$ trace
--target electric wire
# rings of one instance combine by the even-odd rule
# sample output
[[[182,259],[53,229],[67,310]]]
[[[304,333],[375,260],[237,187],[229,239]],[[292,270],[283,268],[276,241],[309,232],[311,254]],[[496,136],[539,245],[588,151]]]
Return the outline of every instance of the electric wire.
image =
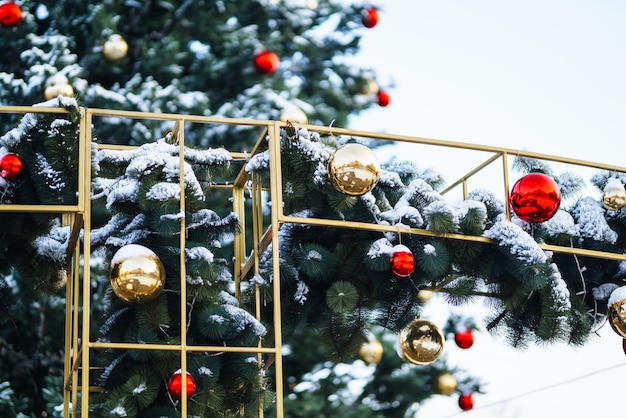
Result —
[[[528,396],[541,392],[588,378],[595,375],[607,372],[620,367],[626,366],[626,362],[617,364],[582,375],[566,380],[541,387],[516,395],[483,405],[472,408],[472,412],[479,409],[484,409],[503,404]],[[440,418],[453,418],[466,413],[466,411],[461,410],[453,414],[442,417]]]

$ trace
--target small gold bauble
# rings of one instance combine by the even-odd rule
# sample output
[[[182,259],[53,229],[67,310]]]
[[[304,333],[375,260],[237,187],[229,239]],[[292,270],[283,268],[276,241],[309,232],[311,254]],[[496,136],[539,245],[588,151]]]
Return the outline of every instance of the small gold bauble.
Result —
[[[399,353],[401,357],[412,364],[421,365],[426,365],[435,362],[443,351],[444,343],[444,336],[436,325],[430,321],[419,319],[415,319],[400,330],[399,335]]]
[[[444,372],[438,375],[434,384],[434,391],[439,394],[447,396],[451,395],[456,390],[457,386],[457,381],[451,373],[447,372]]]
[[[117,34],[113,34],[106,40],[103,46],[103,54],[108,60],[113,61],[118,61],[124,58],[128,51],[128,45],[121,35]]]
[[[307,115],[299,108],[295,106],[288,106],[280,113],[279,117],[280,121],[287,122],[287,121],[298,124],[307,124],[308,120]]]
[[[609,308],[608,313],[608,320],[610,325],[615,332],[622,337],[626,339],[626,299],[623,299],[613,303]]]
[[[156,254],[151,250],[143,246],[135,244],[130,244],[122,247],[116,252],[111,261],[110,278],[110,282],[114,293],[122,300],[129,303],[144,303],[149,302],[157,298],[164,286],[166,278],[164,266]]]
[[[336,189],[345,194],[352,196],[360,196],[372,190],[378,181],[380,168],[379,162],[373,152],[367,147],[363,145],[355,143],[351,143],[343,146],[336,150],[329,160],[328,167],[329,176],[332,184]]]
[[[373,338],[362,344],[358,354],[360,359],[364,361],[367,364],[377,364],[381,361],[383,354],[383,347],[381,343],[377,339]]]
[[[376,81],[372,79],[368,79],[362,89],[362,93],[366,95],[374,95],[378,93],[380,89],[379,86],[376,82]]]
[[[50,100],[62,95],[62,96],[71,97],[74,95],[74,91],[66,76],[62,74],[56,74],[52,76],[47,80],[44,92],[44,96],[46,100]]]
[[[417,297],[423,303],[429,302],[432,297],[434,291],[423,289],[421,290],[419,290]]]
[[[623,185],[619,179],[615,178],[610,178],[607,183],[604,189],[602,199],[603,204],[607,209],[615,211],[619,210],[626,206],[626,191]]]

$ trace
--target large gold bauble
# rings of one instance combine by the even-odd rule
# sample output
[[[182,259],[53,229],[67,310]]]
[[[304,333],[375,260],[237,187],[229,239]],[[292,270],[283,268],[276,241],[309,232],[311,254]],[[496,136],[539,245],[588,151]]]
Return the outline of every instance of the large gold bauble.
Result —
[[[128,51],[128,45],[121,35],[117,34],[112,34],[105,42],[102,51],[104,56],[111,61],[118,61],[124,58]]]
[[[457,381],[451,373],[447,372],[443,372],[437,376],[433,386],[435,393],[447,396],[450,396],[456,390],[457,386]]]
[[[55,74],[47,80],[44,92],[44,96],[46,100],[50,100],[55,98],[61,95],[68,97],[74,97],[74,91],[66,76],[62,74]]]
[[[358,354],[360,359],[364,361],[367,364],[377,364],[381,361],[383,354],[383,347],[381,343],[376,339],[371,337],[371,339],[362,344]]]
[[[135,244],[130,244],[122,247],[116,252],[111,261],[110,278],[110,282],[114,293],[122,300],[129,303],[147,303],[157,298],[161,292],[164,286],[166,278],[164,266],[156,254],[151,250],[143,246]]]
[[[609,306],[608,315],[608,321],[613,330],[619,335],[624,338],[626,338],[626,299],[623,299],[616,302]]]
[[[375,155],[369,148],[363,145],[355,143],[351,143],[343,146],[336,150],[329,160],[328,167],[329,176],[332,184],[336,189],[345,194],[352,196],[360,196],[370,191],[376,184],[379,177],[380,165]]]
[[[438,359],[442,352],[444,347],[444,336],[436,325],[430,321],[419,319],[415,319],[400,330],[398,338],[399,344],[398,351],[401,357],[412,364],[421,365],[426,365],[432,363]]]
[[[611,178],[607,183],[604,189],[602,199],[603,204],[607,209],[615,211],[622,209],[626,206],[626,191],[623,185],[620,180],[615,178]]]

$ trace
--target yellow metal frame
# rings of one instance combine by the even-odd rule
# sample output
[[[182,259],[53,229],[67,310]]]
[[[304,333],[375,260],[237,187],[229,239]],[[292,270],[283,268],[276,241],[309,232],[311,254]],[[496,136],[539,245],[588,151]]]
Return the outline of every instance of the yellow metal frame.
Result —
[[[30,205],[12,204],[0,205],[0,212],[40,212],[62,214],[66,223],[71,226],[71,239],[68,248],[68,278],[66,293],[64,417],[89,416],[89,393],[101,389],[89,386],[91,370],[89,363],[90,351],[106,349],[167,350],[180,352],[182,375],[187,371],[186,353],[190,351],[256,353],[260,360],[263,355],[270,355],[265,367],[274,366],[276,374],[276,416],[283,418],[282,322],[281,317],[280,280],[273,280],[273,316],[274,342],[252,347],[194,346],[188,344],[185,327],[187,313],[185,303],[181,303],[181,342],[177,345],[114,343],[90,340],[91,308],[91,292],[90,261],[90,243],[91,225],[91,162],[94,119],[110,117],[171,122],[180,148],[180,210],[185,210],[184,172],[185,123],[238,125],[258,128],[258,141],[250,152],[231,152],[234,158],[247,158],[268,149],[270,161],[269,191],[263,191],[259,179],[242,169],[236,175],[232,184],[218,186],[232,188],[234,212],[238,213],[241,222],[245,227],[245,193],[249,192],[252,202],[253,249],[246,249],[245,228],[234,239],[236,297],[241,298],[241,284],[252,273],[259,273],[259,255],[271,244],[274,277],[280,277],[279,230],[285,223],[399,233],[398,227],[367,223],[316,218],[301,218],[283,213],[283,183],[281,167],[280,129],[292,124],[287,122],[240,119],[80,108],[80,125],[78,201],[76,205]],[[308,125],[302,125],[305,129],[325,135],[357,137],[485,152],[490,155],[485,161],[445,189],[442,194],[460,186],[466,198],[468,180],[496,161],[501,160],[505,202],[509,189],[509,155],[517,156],[625,173],[626,168],[519,150],[432,139]],[[614,260],[626,261],[626,255],[570,247],[540,244],[544,250]],[[403,229],[402,233],[486,243],[492,243],[486,237],[457,234],[443,234],[417,228]],[[65,109],[16,106],[0,107],[0,113],[40,113],[61,114],[66,113]],[[185,218],[180,221],[181,302],[186,300],[185,263]],[[263,195],[268,192],[271,203],[271,225],[263,225]],[[181,415],[187,417],[186,385],[182,385]],[[261,294],[255,285],[256,317],[260,319]],[[98,148],[118,149],[127,147],[99,143]],[[259,417],[263,416],[263,409],[259,407]],[[83,230],[83,242],[78,238]]]

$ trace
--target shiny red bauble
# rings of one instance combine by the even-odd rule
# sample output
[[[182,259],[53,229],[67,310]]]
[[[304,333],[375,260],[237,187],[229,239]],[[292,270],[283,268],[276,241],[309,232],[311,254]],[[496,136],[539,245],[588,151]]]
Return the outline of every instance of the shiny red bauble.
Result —
[[[9,180],[15,180],[22,171],[23,167],[23,163],[20,157],[16,154],[12,153],[8,153],[1,157],[0,158],[0,177]]]
[[[182,393],[182,371],[179,369],[173,374],[168,381],[167,385],[168,391],[173,398],[177,399],[181,399]],[[196,384],[195,380],[191,374],[187,370],[186,375],[186,384],[187,398],[192,397],[196,390]]]
[[[409,248],[404,245],[401,244],[393,246],[390,258],[390,265],[392,272],[396,275],[400,277],[406,277],[410,276],[413,272],[415,268],[415,259],[412,253]]]
[[[260,73],[267,74],[273,73],[278,70],[280,64],[280,60],[278,56],[275,52],[269,51],[262,51],[255,56],[254,60],[254,64],[257,69]]]
[[[380,107],[385,107],[389,105],[391,100],[390,96],[387,92],[383,91],[379,91],[377,95],[377,101]]]
[[[550,177],[541,173],[530,173],[519,179],[514,185],[510,194],[510,204],[512,209],[519,218],[530,223],[539,223],[547,221],[555,215],[559,208],[561,197],[560,189],[554,180]]]
[[[464,331],[458,332],[455,335],[454,339],[457,346],[463,349],[467,349],[471,347],[473,345],[474,341],[474,336],[472,330],[468,330]]]
[[[0,1],[0,25],[4,27],[12,27],[16,26],[20,24],[22,20],[22,11],[20,7],[15,3],[11,1]]]
[[[366,10],[363,16],[362,21],[363,25],[368,28],[372,28],[377,25],[377,24],[379,20],[378,10],[375,8],[368,8],[370,9]]]
[[[463,411],[467,411],[472,409],[474,405],[474,402],[473,397],[471,393],[464,393],[459,397],[459,401],[458,402],[459,406]]]

